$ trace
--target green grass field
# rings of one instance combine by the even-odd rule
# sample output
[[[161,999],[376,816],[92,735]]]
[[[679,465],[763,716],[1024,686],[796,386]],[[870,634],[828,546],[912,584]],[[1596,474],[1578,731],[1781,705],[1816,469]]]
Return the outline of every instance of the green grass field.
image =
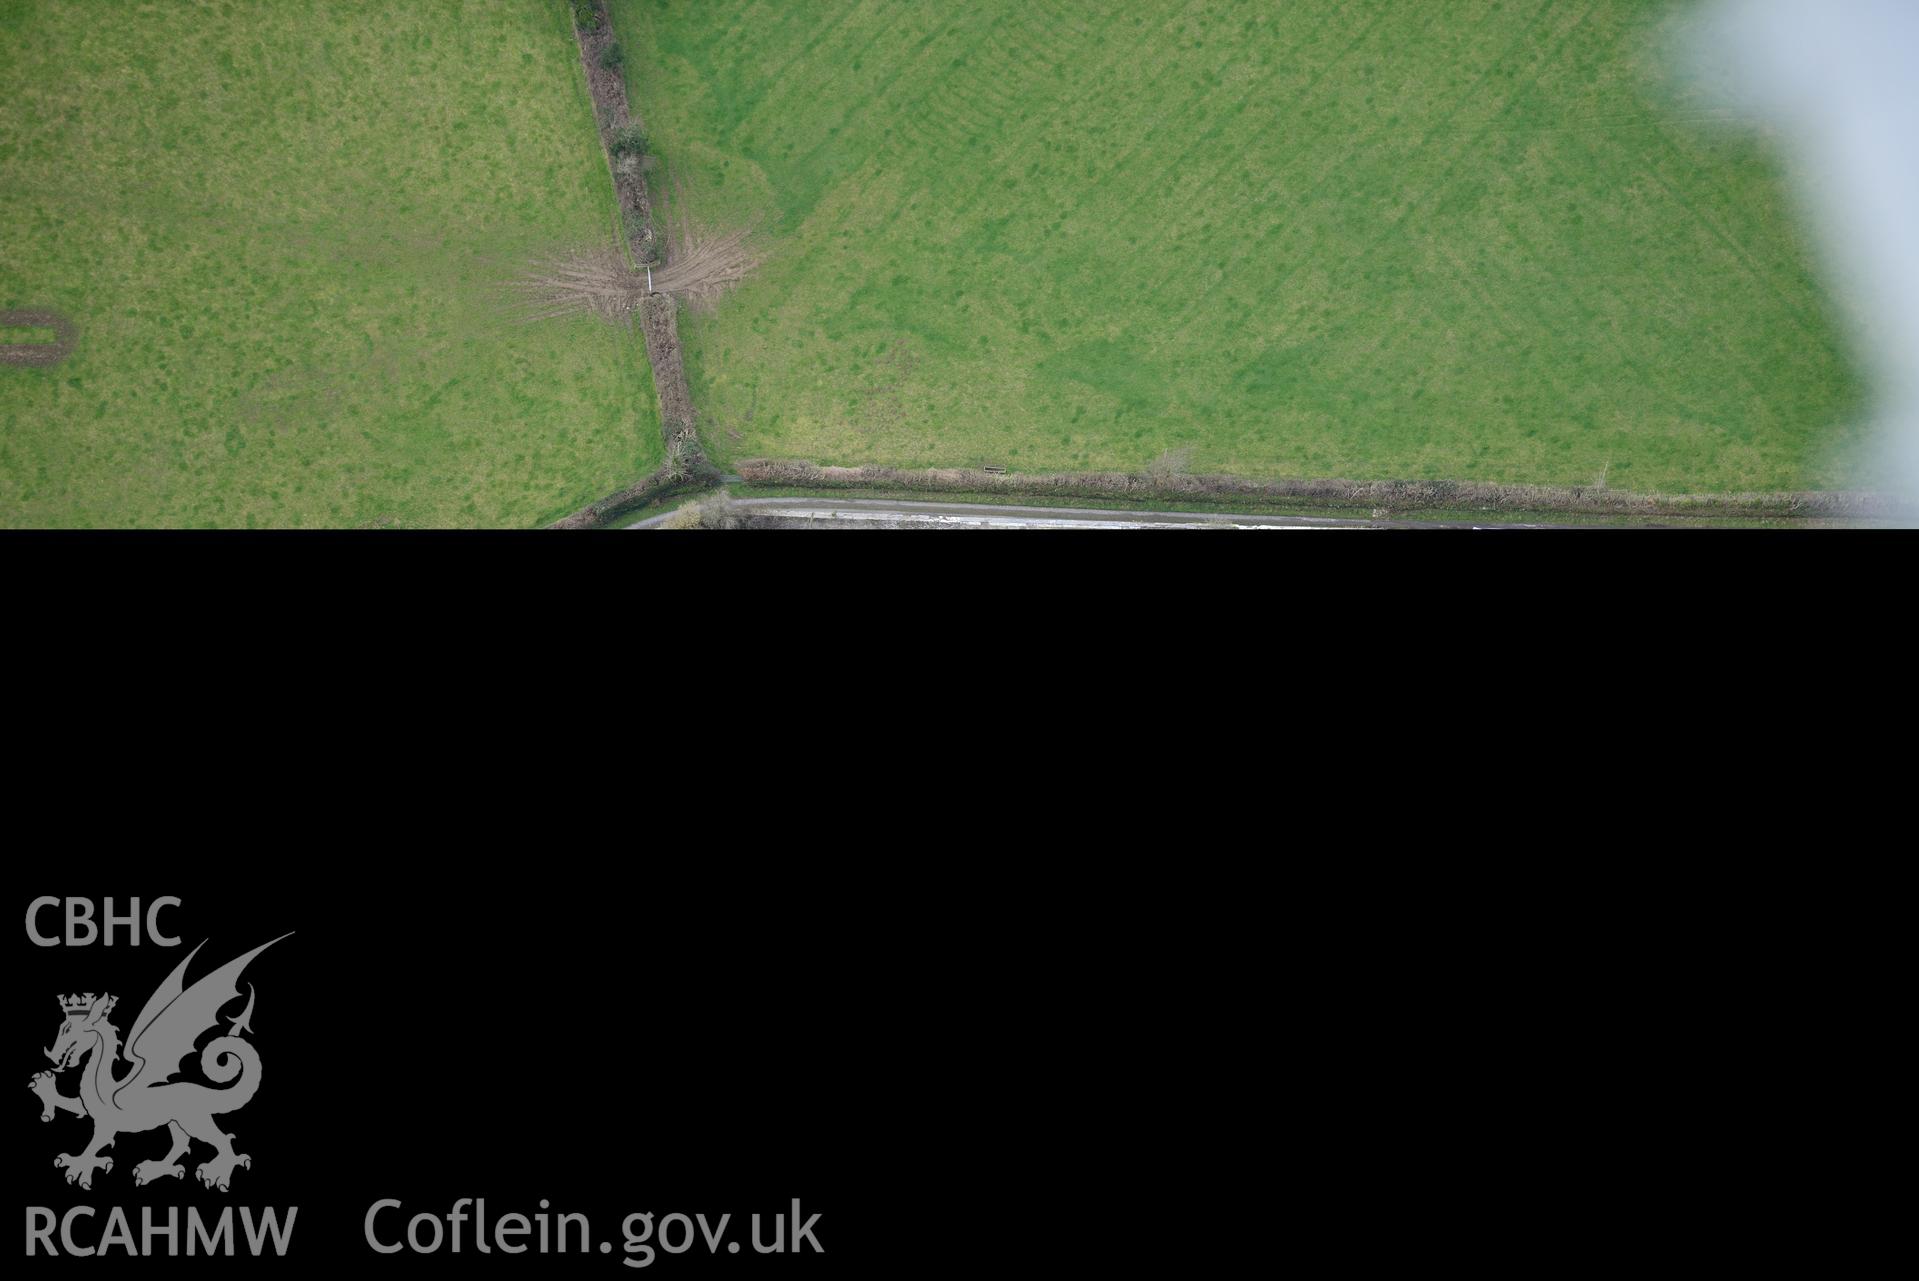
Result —
[[[1000,464],[1019,470],[1139,469],[1159,462],[1206,474],[1591,484],[1658,492],[1837,488],[1863,398],[1770,151],[1656,87],[1669,6],[1653,0],[986,0],[936,5],[883,0],[612,0],[637,106],[649,124],[671,210],[714,228],[762,215],[768,261],[754,281],[684,328],[695,398],[715,454],[902,465]]]
[[[557,0],[455,0],[394,6],[347,0],[211,0],[194,4],[0,0],[0,309],[56,308],[79,325],[77,352],[56,369],[0,368],[0,524],[15,526],[529,526],[546,522],[641,477],[661,458],[655,399],[639,339],[586,320],[526,327],[503,318],[496,288],[530,253],[612,235],[613,199],[564,5]]]

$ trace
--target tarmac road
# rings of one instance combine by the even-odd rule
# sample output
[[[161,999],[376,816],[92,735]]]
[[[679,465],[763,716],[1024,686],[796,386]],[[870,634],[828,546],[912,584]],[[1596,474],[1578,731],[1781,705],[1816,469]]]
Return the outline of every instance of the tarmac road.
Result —
[[[1379,529],[1543,529],[1551,526],[1206,513],[1142,512],[988,504],[919,502],[883,499],[762,498],[733,500],[732,506],[814,523],[823,528],[895,527],[900,528],[1054,529],[1224,529],[1285,531]],[[669,520],[671,512],[625,527],[645,530]]]

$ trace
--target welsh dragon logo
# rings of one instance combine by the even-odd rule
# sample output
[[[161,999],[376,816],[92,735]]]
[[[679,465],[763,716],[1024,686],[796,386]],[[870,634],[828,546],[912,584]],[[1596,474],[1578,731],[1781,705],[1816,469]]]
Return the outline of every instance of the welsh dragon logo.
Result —
[[[29,1087],[43,1102],[42,1122],[51,1121],[57,1111],[84,1114],[95,1122],[92,1140],[83,1153],[56,1156],[54,1165],[65,1170],[67,1182],[89,1189],[94,1171],[111,1172],[113,1159],[101,1155],[122,1134],[167,1127],[173,1145],[163,1159],[142,1161],[133,1168],[136,1187],[163,1177],[184,1178],[182,1160],[194,1139],[214,1147],[215,1155],[195,1170],[202,1184],[227,1191],[235,1166],[251,1167],[251,1157],[233,1150],[232,1139],[212,1118],[243,1108],[259,1088],[260,1056],[242,1036],[249,1033],[255,998],[250,983],[245,1010],[199,1052],[203,1075],[226,1089],[173,1078],[201,1035],[219,1025],[221,1008],[239,997],[237,983],[244,968],[282,935],[185,987],[184,973],[204,942],[193,950],[151,996],[133,1024],[124,1048],[110,1018],[119,1001],[112,995],[81,994],[59,997],[65,1020],[52,1048],[45,1052],[56,1068],[33,1076]],[[67,1097],[56,1092],[56,1075],[79,1066],[80,1094]],[[134,1067],[123,1079],[116,1076],[116,1059],[122,1056]]]

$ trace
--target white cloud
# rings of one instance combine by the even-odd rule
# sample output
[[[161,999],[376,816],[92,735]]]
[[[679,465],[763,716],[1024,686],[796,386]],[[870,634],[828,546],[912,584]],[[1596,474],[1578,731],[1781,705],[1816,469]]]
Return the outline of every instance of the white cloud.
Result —
[[[1694,34],[1693,66],[1702,84],[1751,116],[1777,129],[1793,150],[1795,178],[1821,232],[1826,263],[1852,323],[1858,352],[1872,376],[1882,437],[1880,485],[1919,503],[1919,0],[1712,0]]]

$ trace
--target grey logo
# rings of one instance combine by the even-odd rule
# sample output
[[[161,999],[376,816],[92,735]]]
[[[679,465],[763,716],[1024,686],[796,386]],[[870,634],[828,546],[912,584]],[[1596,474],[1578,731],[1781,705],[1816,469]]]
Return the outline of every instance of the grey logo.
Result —
[[[244,1011],[198,1052],[201,1073],[225,1089],[173,1078],[203,1033],[218,1026],[222,1007],[239,997],[238,981],[244,968],[282,935],[185,987],[184,973],[201,947],[196,947],[148,999],[123,1046],[110,1018],[119,1001],[113,995],[76,994],[59,998],[65,1019],[52,1048],[45,1052],[56,1068],[33,1076],[29,1087],[43,1102],[42,1122],[63,1111],[92,1118],[94,1137],[83,1153],[59,1155],[54,1162],[69,1182],[90,1190],[94,1171],[111,1172],[114,1160],[101,1155],[121,1135],[167,1127],[173,1147],[162,1159],[142,1161],[133,1168],[136,1187],[163,1177],[184,1178],[181,1162],[195,1140],[215,1148],[215,1155],[195,1170],[202,1184],[227,1191],[235,1166],[251,1167],[251,1157],[233,1150],[232,1139],[212,1118],[243,1108],[259,1088],[261,1067],[258,1053],[243,1036],[250,1034],[255,999],[251,983]],[[57,1076],[77,1067],[78,1096],[57,1093]],[[123,1077],[117,1077],[117,1060],[122,1057],[134,1067]]]

